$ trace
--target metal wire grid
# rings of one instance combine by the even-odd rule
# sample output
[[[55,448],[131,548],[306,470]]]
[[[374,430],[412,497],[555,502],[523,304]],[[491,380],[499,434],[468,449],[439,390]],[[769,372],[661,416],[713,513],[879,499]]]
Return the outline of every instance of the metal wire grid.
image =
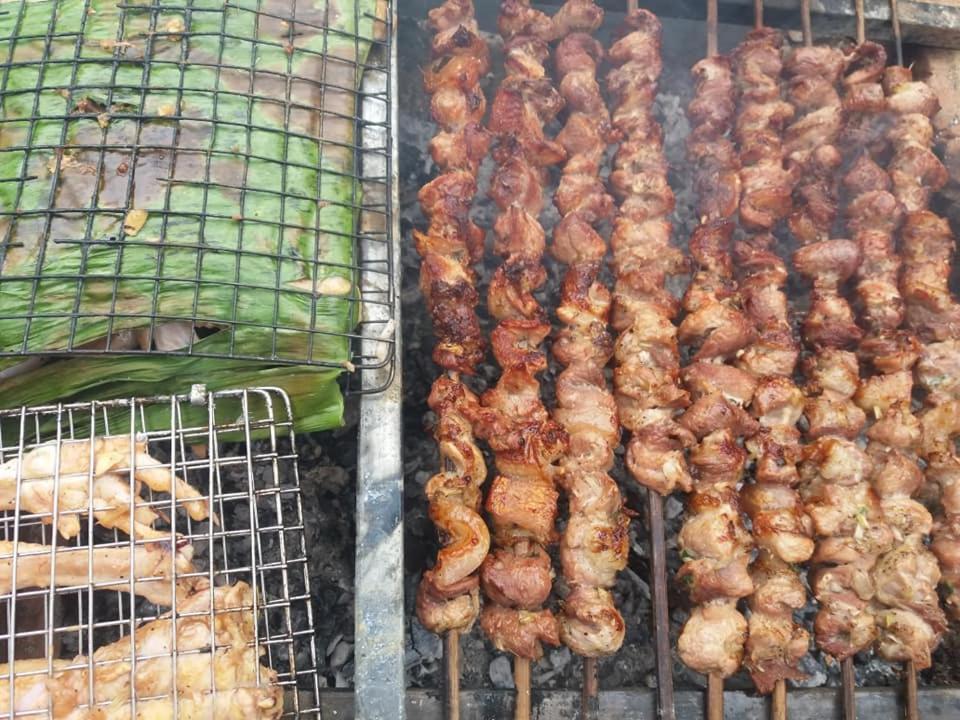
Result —
[[[23,1],[8,7],[10,34],[0,43],[0,136],[0,297],[0,355],[159,352],[363,369],[380,368],[393,363],[392,194],[387,191],[393,173],[390,80],[391,17],[387,0],[356,0],[352,22],[344,22],[338,4],[324,0],[151,0],[118,4],[99,0]],[[360,212],[383,216],[382,231],[356,231]],[[189,330],[176,348],[162,340],[164,327],[179,323]],[[386,308],[371,320],[361,310],[361,289],[385,284],[387,292],[363,294],[362,303]],[[356,90],[358,74],[383,78],[372,94]],[[105,37],[101,17],[116,12],[116,36]],[[358,108],[379,102],[386,110],[367,120]],[[361,181],[384,187],[384,193],[363,193]],[[12,109],[16,100],[29,106],[20,118]],[[380,138],[380,147],[360,144],[371,136]],[[360,342],[377,337],[376,352]],[[380,171],[364,177],[365,167]]]
[[[79,440],[90,449],[90,463],[84,473],[93,496],[94,440],[122,436],[124,446],[145,439],[158,467],[176,474],[199,491],[220,522],[192,520],[184,511],[184,498],[145,490],[136,502],[166,519],[155,527],[168,534],[167,547],[193,546],[194,572],[172,572],[176,584],[205,582],[218,587],[243,582],[253,587],[252,606],[214,608],[213,601],[202,601],[202,611],[180,611],[190,602],[171,593],[170,602],[156,605],[134,594],[134,552],[159,542],[136,540],[116,530],[107,530],[92,518],[93,499],[81,519],[81,533],[68,541],[55,531],[61,498],[60,460],[52,473],[57,489],[51,512],[27,512],[20,500],[0,514],[0,532],[14,547],[1,561],[0,581],[14,582],[0,598],[0,654],[18,661],[0,667],[0,717],[12,717],[11,701],[19,697],[16,718],[49,714],[45,704],[32,710],[20,683],[73,670],[85,672],[82,698],[74,698],[70,709],[94,696],[101,707],[105,702],[95,694],[98,680],[128,672],[127,688],[135,688],[139,673],[169,672],[173,690],[155,696],[132,689],[129,699],[107,698],[122,714],[103,717],[137,717],[137,705],[163,697],[173,704],[171,717],[179,717],[176,704],[197,695],[177,686],[177,663],[213,647],[176,649],[184,643],[176,628],[199,616],[210,629],[234,610],[252,613],[254,638],[247,644],[260,654],[260,664],[274,669],[283,699],[283,717],[319,717],[318,676],[296,449],[290,403],[284,394],[272,388],[184,396],[62,405],[0,412],[0,462],[18,461],[39,445]],[[21,542],[43,543],[49,563],[48,589],[16,589],[16,573],[28,556],[17,554]],[[169,612],[174,618],[163,637],[173,651],[159,654],[138,648],[135,631]],[[131,560],[121,589],[105,589],[118,581],[92,553],[107,548],[126,549]],[[56,588],[57,561],[66,562],[64,553],[81,553],[88,558],[83,581]],[[113,642],[123,658],[100,662],[93,653]],[[212,701],[228,692],[208,662]],[[31,483],[16,472],[16,498]],[[26,665],[21,660],[33,648],[37,659]],[[256,670],[257,685],[268,685],[260,668]],[[191,717],[225,717],[212,711]],[[134,497],[123,509],[133,514]],[[279,709],[262,717],[281,717]],[[61,717],[54,706],[49,717]],[[130,470],[121,471],[129,484]]]

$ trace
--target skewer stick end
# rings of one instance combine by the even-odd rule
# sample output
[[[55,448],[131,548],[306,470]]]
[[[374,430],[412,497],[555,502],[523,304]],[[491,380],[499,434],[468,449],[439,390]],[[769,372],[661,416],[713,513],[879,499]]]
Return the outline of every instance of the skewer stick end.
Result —
[[[724,716],[724,698],[723,679],[720,675],[710,674],[708,678],[707,710],[706,714],[707,720],[723,720]]]
[[[597,720],[599,717],[599,705],[597,663],[596,658],[586,657],[583,662],[582,704],[581,713],[582,720]]]
[[[810,0],[801,0],[801,18],[803,41],[805,46],[810,47],[813,43],[811,9]]]
[[[847,658],[842,661],[841,668],[842,674],[843,720],[856,720],[857,716],[856,711],[856,684],[853,661],[853,658]]]
[[[460,649],[459,630],[454,629],[447,632],[444,638],[444,650],[446,681],[446,695],[445,720],[459,720],[460,716]]]
[[[771,720],[787,720],[787,689],[785,679],[778,680],[774,688],[771,700]]]
[[[707,0],[707,7],[706,30],[707,34],[706,41],[706,57],[715,57],[718,53],[718,0]]]
[[[865,15],[864,0],[855,0],[856,28],[856,38],[858,44],[862,44],[866,41],[865,24]]]
[[[906,678],[906,716],[907,720],[919,720],[920,716],[919,710],[918,693],[917,672],[915,664],[912,660],[907,662],[905,670]]]
[[[516,688],[515,720],[530,720],[531,714],[530,662],[527,658],[514,657],[514,680]]]

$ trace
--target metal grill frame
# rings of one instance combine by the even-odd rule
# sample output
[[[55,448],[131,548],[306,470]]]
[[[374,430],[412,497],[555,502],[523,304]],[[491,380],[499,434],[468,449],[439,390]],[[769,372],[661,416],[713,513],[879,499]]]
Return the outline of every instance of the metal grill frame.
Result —
[[[130,688],[138,662],[151,658],[135,651],[134,629],[170,611],[174,636],[179,618],[176,596],[163,608],[133,594],[133,549],[157,540],[135,540],[116,530],[106,530],[93,520],[93,438],[129,436],[131,442],[147,439],[149,452],[168,456],[158,466],[177,474],[201,493],[221,522],[194,521],[183,511],[183,499],[143,489],[143,504],[166,515],[171,544],[188,539],[201,558],[194,557],[197,572],[185,575],[173,573],[173,579],[204,578],[213,586],[245,581],[253,588],[254,641],[251,646],[262,655],[259,663],[273,668],[283,689],[285,717],[319,718],[319,680],[296,442],[289,400],[281,390],[266,388],[209,393],[196,385],[191,395],[57,405],[0,412],[0,464],[21,457],[39,444],[77,440],[91,443],[87,513],[81,516],[81,534],[67,541],[48,524],[57,512],[58,493],[54,495],[54,513],[27,513],[20,508],[21,473],[18,468],[16,508],[0,513],[0,536],[13,543],[13,591],[0,596],[0,648],[13,658],[17,642],[33,637],[43,640],[45,666],[33,673],[51,677],[57,655],[75,659],[72,666],[90,671],[90,693],[93,689],[94,651],[111,640],[130,642]],[[29,527],[50,549],[50,589],[16,589],[17,542]],[[91,547],[131,548],[128,590],[98,590],[95,602]],[[69,547],[88,554],[87,584],[55,588],[57,553]],[[23,603],[43,604],[41,627],[22,630],[17,623],[17,612],[29,607]],[[0,670],[0,687],[13,698],[14,663]],[[217,613],[211,601],[208,613],[199,613],[212,624]],[[137,696],[132,690],[131,716],[136,714]],[[60,482],[59,453],[53,481]],[[48,716],[46,710],[16,716]],[[171,669],[177,656],[175,638]],[[245,516],[247,527],[235,527]]]
[[[4,147],[2,152],[50,153],[53,158],[50,188],[60,187],[64,149],[96,154],[96,181],[102,181],[107,153],[125,153],[130,169],[122,207],[97,208],[98,193],[92,193],[87,207],[55,208],[52,194],[45,208],[27,213],[41,217],[44,230],[32,273],[0,276],[0,282],[33,283],[28,312],[14,315],[0,309],[0,319],[24,322],[24,336],[18,347],[0,352],[0,357],[27,355],[61,356],[71,354],[166,354],[251,360],[280,365],[304,364],[348,370],[347,392],[374,392],[384,389],[348,376],[393,366],[395,341],[392,234],[393,194],[388,190],[394,173],[391,83],[392,20],[388,0],[376,0],[386,16],[360,15],[359,3],[354,4],[355,28],[371,23],[371,37],[344,33],[290,18],[311,0],[291,0],[292,13],[281,15],[269,8],[270,0],[255,0],[256,10],[229,1],[222,4],[221,42],[240,40],[226,34],[227,13],[252,13],[256,37],[242,39],[255,50],[287,51],[287,73],[273,73],[285,86],[285,98],[268,97],[254,88],[255,78],[273,72],[222,63],[223,57],[209,68],[218,77],[216,91],[199,91],[184,87],[192,13],[216,11],[195,5],[199,0],[151,0],[143,4],[119,3],[118,40],[111,59],[83,57],[85,18],[79,33],[59,36],[52,15],[45,37],[19,35],[19,39],[46,42],[44,59],[17,63],[14,58],[14,38],[0,38],[11,49],[0,55],[0,95],[5,92],[11,67],[35,66],[39,70],[33,111],[25,144]],[[319,167],[300,163],[294,157],[266,158],[253,153],[178,147],[182,122],[200,123],[211,132],[226,126],[250,132],[278,132],[278,127],[259,122],[252,111],[257,102],[281,109],[286,127],[292,111],[316,113],[317,117],[353,123],[353,142],[347,146],[309,134],[282,131],[285,156],[290,137],[318,143]],[[95,237],[93,217],[114,216],[120,226],[133,206],[133,179],[139,153],[169,152],[169,171],[172,176],[177,158],[200,158],[203,177],[189,184],[204,194],[199,212],[171,207],[171,192],[183,179],[161,179],[163,210],[150,210],[150,217],[162,216],[159,244],[121,230],[111,237]],[[74,82],[81,64],[107,65],[114,82],[103,89],[112,120],[132,121],[136,127],[134,143],[111,143],[104,127],[99,144],[68,143],[67,132],[72,123],[97,120],[98,108],[60,115],[38,115],[36,97],[55,88],[43,82],[45,68],[68,65]],[[281,206],[280,219],[241,218],[235,248],[211,247],[202,242],[207,220],[237,221],[206,209],[213,188],[238,195],[237,207],[244,209],[249,193],[270,195]],[[76,288],[72,312],[52,314],[54,320],[68,324],[66,345],[57,349],[31,346],[31,328],[36,321],[49,321],[52,317],[38,312],[34,304],[42,282],[52,279]],[[324,152],[349,151],[353,159],[351,170],[333,174],[352,183],[353,191],[342,209],[355,217],[350,238],[321,225],[320,210],[331,203],[324,198]],[[242,318],[234,301],[231,317],[205,317],[200,298],[202,289],[216,284],[231,288],[235,300],[245,291],[271,294],[274,301],[272,323]],[[345,302],[356,321],[345,333],[318,328],[318,271],[351,278],[352,294],[330,302]],[[309,265],[313,286],[308,328],[285,324],[279,316],[282,296],[310,292],[282,286],[281,275],[285,261]],[[190,277],[164,277],[164,252],[158,252],[156,272],[124,276],[124,250],[147,246],[195,254],[196,273]],[[353,62],[357,73],[382,79],[375,92],[327,83],[326,76],[331,63],[347,61],[327,57],[327,45],[334,36],[340,42],[353,43],[355,60],[363,45],[371,47],[366,60]],[[279,237],[289,231],[313,234],[313,258],[294,258],[279,252],[244,248],[244,228],[249,223],[265,225]],[[317,171],[316,198],[285,189],[247,188],[246,175],[252,161],[278,166],[284,179],[289,169]],[[152,349],[158,326],[173,322],[189,323],[194,333],[186,347],[170,350],[128,348],[117,341],[117,334],[134,323],[146,333],[145,345]],[[203,94],[215,109],[221,96],[247,103],[247,120],[233,123],[216,117],[201,119],[182,113],[184,94]],[[80,266],[76,271],[51,276],[43,273],[46,242],[80,246]],[[134,88],[116,83],[118,68],[142,67],[144,85],[152,67],[178,68],[178,84]],[[150,30],[143,42],[145,60],[125,57],[122,42],[129,17],[147,14]],[[193,293],[191,312],[179,316],[160,312],[160,285],[173,282]],[[118,307],[119,288],[127,282],[153,286],[148,313],[122,312]],[[109,313],[83,311],[84,283],[91,278],[110,283]],[[14,244],[13,231],[25,178],[0,178],[0,182],[19,182],[14,208],[0,208],[0,219],[9,218],[9,227],[0,236],[0,269]],[[51,238],[51,222],[66,212],[84,217],[86,232],[79,238]],[[324,259],[320,248],[321,236],[337,235],[352,246],[352,262],[337,264]],[[244,179],[228,186],[211,178],[212,162],[226,157],[243,161]],[[233,281],[204,279],[204,256],[223,255],[237,266]],[[112,275],[87,275],[87,257],[92,248],[106,248],[117,256]],[[287,203],[319,200],[313,228],[289,223]],[[30,144],[36,124],[46,119],[62,123],[60,144]],[[155,121],[174,122],[170,145],[141,142],[141,131]],[[240,266],[244,259],[272,262],[276,267],[276,278],[241,279]],[[90,348],[78,339],[78,324],[106,321],[105,343]],[[197,242],[166,240],[168,223],[180,220],[198,223]],[[173,115],[150,114],[145,107],[149,93],[177,96]],[[230,330],[229,348],[212,351],[200,342],[208,326]],[[307,56],[322,66],[322,78],[299,78],[292,71],[294,56]],[[345,361],[325,359],[316,348],[324,335],[347,345]],[[181,37],[179,60],[154,57],[153,45],[172,35]],[[296,27],[305,27],[323,35],[323,51],[296,47]],[[220,84],[221,73],[228,70],[249,75],[248,93],[227,89]],[[349,117],[323,108],[327,94],[351,97],[355,110]],[[236,347],[236,331],[263,331],[262,352]],[[291,97],[294,82],[312,84],[321,100],[313,107]],[[260,36],[260,21],[288,24],[286,43]],[[138,93],[139,106],[114,112],[114,92]],[[74,41],[73,58],[49,59],[52,41]],[[382,230],[360,229],[360,214],[383,216]],[[287,352],[277,343],[299,334],[304,356]],[[74,87],[65,90],[69,110],[93,87]],[[183,17],[185,27],[174,31],[158,26],[158,18]],[[20,27],[28,0],[4,12],[19,14],[14,25]],[[372,102],[383,105],[383,113],[360,112]],[[379,195],[360,190],[361,184],[384,187]],[[380,142],[375,146],[363,141],[372,135]],[[387,292],[370,292],[386,282]],[[0,117],[0,125],[19,121]],[[377,305],[374,315],[363,310]]]

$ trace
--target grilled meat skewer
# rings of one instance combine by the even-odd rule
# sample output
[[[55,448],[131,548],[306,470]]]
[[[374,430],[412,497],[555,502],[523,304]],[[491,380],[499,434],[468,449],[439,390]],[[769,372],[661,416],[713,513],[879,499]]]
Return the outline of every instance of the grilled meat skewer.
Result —
[[[693,401],[678,422],[696,441],[689,458],[694,487],[678,542],[685,562],[677,576],[686,585],[694,608],[681,633],[678,646],[681,658],[691,669],[724,679],[741,667],[748,624],[736,607],[738,599],[750,595],[755,589],[747,569],[754,542],[742,522],[738,488],[747,459],[741,439],[756,432],[756,423],[746,411],[756,389],[755,377],[730,363],[755,337],[743,308],[734,275],[730,251],[740,193],[740,166],[732,136],[735,109],[733,72],[728,58],[713,56],[694,65],[695,95],[688,110],[692,126],[687,155],[698,167],[694,183],[697,190],[700,222],[690,239],[690,252],[696,270],[682,303],[687,313],[680,326],[680,341],[689,346],[694,360],[683,372],[684,385]]]
[[[918,670],[931,666],[931,655],[946,628],[946,618],[936,593],[941,577],[948,581],[945,607],[956,615],[957,597],[949,583],[960,575],[960,565],[950,551],[954,538],[951,531],[951,491],[955,486],[957,462],[955,444],[950,440],[956,421],[948,418],[956,410],[949,392],[950,360],[944,365],[938,362],[954,353],[960,335],[960,307],[951,295],[948,281],[955,242],[948,223],[928,210],[929,201],[949,180],[945,167],[931,150],[933,139],[932,119],[940,105],[930,86],[913,79],[911,69],[897,66],[885,69],[882,84],[892,121],[886,136],[894,151],[886,169],[890,179],[885,189],[894,195],[904,213],[899,236],[903,262],[899,289],[903,296],[906,331],[884,343],[878,343],[887,373],[867,400],[877,406],[872,445],[884,464],[875,481],[898,543],[879,563],[875,572],[880,653],[888,659],[910,661]],[[939,485],[945,517],[932,528],[932,519],[922,504],[911,498],[925,482],[916,455],[924,460],[927,480]],[[924,409],[917,418],[910,413],[915,381],[925,392]],[[934,538],[929,551],[924,541],[933,528]]]
[[[561,462],[560,484],[569,499],[569,519],[560,544],[560,559],[569,594],[564,598],[559,620],[562,641],[581,657],[613,655],[622,645],[626,626],[610,592],[618,572],[626,566],[629,549],[628,517],[623,511],[623,500],[615,480],[609,475],[620,436],[616,404],[604,378],[604,369],[613,355],[613,340],[607,328],[611,303],[611,291],[598,279],[607,248],[605,242],[593,226],[611,217],[615,205],[599,177],[607,145],[618,138],[596,79],[597,66],[603,59],[603,47],[589,34],[602,22],[603,10],[583,0],[570,0],[559,12],[572,5],[594,8],[592,28],[580,27],[560,38],[553,54],[560,92],[565,101],[568,117],[556,140],[568,154],[554,202],[563,217],[554,231],[552,254],[567,265],[557,316],[564,325],[553,342],[553,356],[564,368],[556,382],[557,407],[553,416],[568,433],[571,447]]]
[[[611,121],[623,136],[608,182],[619,204],[610,239],[616,278],[611,323],[618,334],[614,350],[614,387],[621,425],[630,432],[626,458],[627,469],[638,483],[665,496],[677,488],[688,492],[693,486],[683,451],[694,443],[691,433],[677,423],[677,415],[690,401],[680,382],[676,317],[680,307],[664,285],[668,277],[685,271],[684,255],[671,244],[672,225],[668,217],[675,203],[668,181],[661,128],[655,116],[653,105],[661,68],[660,48],[661,24],[652,13],[641,9],[628,15],[624,23],[633,30],[617,41],[607,54],[612,65],[606,84],[614,104]]]
[[[530,7],[526,0],[503,0],[497,24],[504,41],[506,75],[497,90],[487,124],[496,141],[494,156],[497,166],[489,191],[500,212],[494,226],[494,252],[503,258],[490,283],[487,307],[498,324],[491,337],[494,355],[503,372],[496,386],[483,394],[478,433],[495,452],[497,472],[484,505],[493,525],[495,548],[480,574],[487,599],[481,618],[482,629],[496,647],[528,661],[541,658],[544,644],[559,645],[561,628],[552,612],[542,607],[551,591],[553,572],[545,547],[556,541],[558,464],[568,451],[569,439],[565,429],[551,419],[542,401],[537,375],[546,369],[546,357],[540,345],[551,331],[545,313],[532,294],[547,280],[542,261],[546,240],[538,218],[543,209],[546,169],[567,159],[564,147],[545,137],[543,129],[563,107],[563,98],[550,81],[545,68],[550,43],[567,24],[592,30],[596,15],[583,3],[570,3],[553,19]],[[571,12],[586,9],[586,15]]]
[[[441,174],[421,189],[418,198],[430,224],[425,232],[414,231],[414,239],[421,258],[420,287],[432,319],[436,340],[433,361],[447,372],[434,382],[428,402],[436,417],[434,433],[443,467],[425,486],[430,516],[444,541],[434,567],[424,573],[417,595],[417,614],[424,627],[436,633],[467,630],[477,618],[480,608],[478,571],[490,547],[489,531],[480,514],[481,488],[488,474],[483,456],[474,439],[473,421],[479,402],[460,377],[474,374],[486,351],[476,310],[479,299],[472,266],[483,258],[484,233],[468,216],[476,191],[476,175],[491,142],[482,122],[487,103],[479,81],[489,70],[489,51],[477,28],[472,0],[447,0],[429,13],[429,25],[433,33],[432,60],[424,73],[424,87],[431,96],[431,113],[440,130],[430,142],[430,153]]]

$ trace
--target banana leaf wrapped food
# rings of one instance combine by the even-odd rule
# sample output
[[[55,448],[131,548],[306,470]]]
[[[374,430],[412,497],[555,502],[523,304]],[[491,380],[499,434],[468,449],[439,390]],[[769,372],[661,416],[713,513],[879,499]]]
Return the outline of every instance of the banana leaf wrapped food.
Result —
[[[381,27],[378,0],[233,0],[193,0],[189,3],[101,0],[21,0],[4,3],[0,15],[0,63],[0,408],[65,400],[180,392],[201,381],[211,390],[249,385],[278,385],[290,394],[300,430],[324,429],[343,422],[339,374],[351,370],[351,336],[360,317],[356,237],[361,189],[356,177],[356,110],[361,71]]]

